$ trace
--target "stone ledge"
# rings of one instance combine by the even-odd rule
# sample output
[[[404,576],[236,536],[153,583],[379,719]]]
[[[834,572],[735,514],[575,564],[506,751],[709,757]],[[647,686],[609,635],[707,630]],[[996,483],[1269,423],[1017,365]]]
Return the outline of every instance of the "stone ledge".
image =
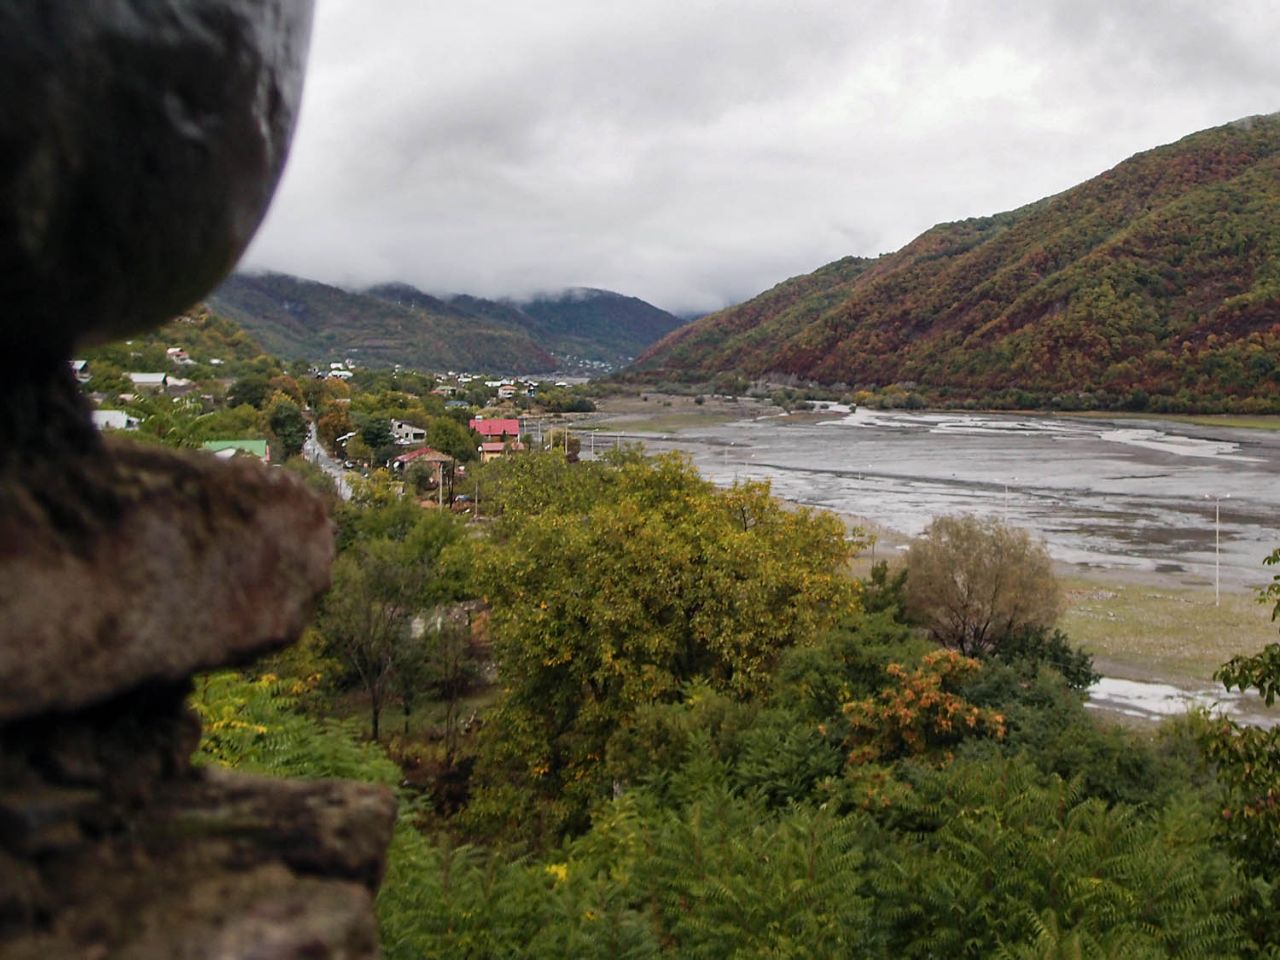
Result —
[[[358,882],[375,891],[382,878],[396,814],[396,800],[388,788],[343,780],[281,780],[210,767],[168,792],[158,809],[151,814],[161,825],[148,830],[152,837],[206,837],[224,846],[229,862],[257,861],[268,855],[298,872]]]
[[[79,709],[143,685],[176,682],[204,669],[246,662],[297,638],[327,581],[334,548],[330,525],[321,502],[288,472],[244,461],[220,462],[211,457],[121,443],[58,467],[77,476],[64,497],[44,485],[5,483],[0,500],[0,653],[0,724],[16,718]]]
[[[208,768],[160,786],[152,803],[125,814],[117,807],[105,818],[94,790],[30,786],[0,800],[9,848],[17,857],[0,850],[0,957],[264,957],[374,957],[377,953],[372,897],[383,874],[396,812],[396,799],[386,787],[335,780],[291,781]]]

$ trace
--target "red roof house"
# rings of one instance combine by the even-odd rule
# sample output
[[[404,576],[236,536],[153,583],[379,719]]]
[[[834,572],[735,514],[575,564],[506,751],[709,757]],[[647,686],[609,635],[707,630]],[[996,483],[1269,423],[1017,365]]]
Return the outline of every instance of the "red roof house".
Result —
[[[481,434],[486,440],[499,441],[509,438],[513,440],[518,440],[520,433],[520,424],[517,418],[498,418],[492,419],[474,418],[468,423],[471,429]]]

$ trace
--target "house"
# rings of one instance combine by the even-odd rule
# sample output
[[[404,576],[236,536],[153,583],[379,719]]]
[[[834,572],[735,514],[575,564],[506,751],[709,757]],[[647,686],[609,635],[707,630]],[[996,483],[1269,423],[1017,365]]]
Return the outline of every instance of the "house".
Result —
[[[476,417],[469,421],[469,428],[477,432],[487,441],[496,441],[500,442],[507,439],[518,441],[521,433],[520,422],[517,418],[499,418],[489,419]]]
[[[393,459],[392,464],[395,469],[401,469],[415,462],[440,463],[452,463],[455,458],[429,447],[424,446],[400,455]]]
[[[170,376],[166,378],[165,389],[166,394],[172,397],[179,397],[184,396],[191,392],[196,388],[196,384],[189,379]]]
[[[82,384],[87,383],[91,378],[88,361],[83,359],[73,359],[68,361],[71,369],[77,381]]]
[[[424,442],[426,438],[426,429],[407,422],[393,419],[390,422],[392,434],[395,442],[400,445],[407,445]]]
[[[515,384],[511,383],[502,383],[497,390],[497,396],[499,400],[513,399],[517,392],[517,388]]]
[[[194,362],[183,348],[179,347],[171,347],[166,349],[166,354],[169,360],[174,363],[180,365],[192,365]]]
[[[93,424],[98,430],[134,430],[139,426],[139,420],[120,410],[95,410],[91,412]]]
[[[454,464],[454,458],[448,455],[429,447],[422,447],[397,456],[392,460],[390,466],[395,471],[403,471],[414,464],[425,464],[431,471],[432,478],[431,485],[437,489],[442,490],[445,478],[445,468]]]
[[[163,373],[139,372],[130,372],[125,374],[137,390],[154,391],[163,389],[167,382],[167,375]]]
[[[270,449],[267,441],[259,439],[231,439],[229,440],[217,440],[207,441],[202,444],[202,448],[212,453],[220,459],[227,459],[242,454],[252,455],[266,463],[270,463]]]
[[[481,462],[486,463],[504,456],[509,453],[516,452],[522,452],[526,449],[525,445],[517,440],[512,441],[493,441],[485,442],[480,445]]]

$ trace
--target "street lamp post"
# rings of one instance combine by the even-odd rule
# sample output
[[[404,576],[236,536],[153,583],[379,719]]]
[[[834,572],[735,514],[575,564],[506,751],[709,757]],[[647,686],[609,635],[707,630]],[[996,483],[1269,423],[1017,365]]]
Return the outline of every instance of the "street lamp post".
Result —
[[[1007,479],[1004,484],[1003,520],[1007,523],[1008,519],[1009,493],[1010,483],[1016,483],[1019,478],[1015,476]]]
[[[1205,494],[1205,499],[1212,499],[1215,504],[1215,606],[1220,606],[1220,506],[1221,500],[1230,498],[1230,494],[1221,495]]]

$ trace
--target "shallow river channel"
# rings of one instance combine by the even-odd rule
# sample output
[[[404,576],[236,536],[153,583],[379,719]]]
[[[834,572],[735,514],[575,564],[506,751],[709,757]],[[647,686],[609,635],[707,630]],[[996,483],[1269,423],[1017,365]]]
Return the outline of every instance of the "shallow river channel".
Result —
[[[1222,590],[1243,591],[1269,581],[1271,572],[1260,562],[1280,541],[1280,431],[1252,430],[1148,420],[848,410],[835,404],[816,417],[767,416],[728,424],[688,428],[666,436],[636,435],[652,451],[676,449],[690,456],[703,475],[720,484],[742,478],[769,479],[777,496],[852,515],[906,536],[918,534],[936,515],[961,512],[1000,516],[1044,539],[1055,560],[1090,568],[1164,577],[1183,584],[1214,585],[1216,559]],[[1214,704],[1251,722],[1268,722],[1250,701],[1223,697],[1220,689],[1195,690],[1107,678],[1092,694],[1099,706],[1136,716],[1155,717],[1183,710],[1189,701]]]

